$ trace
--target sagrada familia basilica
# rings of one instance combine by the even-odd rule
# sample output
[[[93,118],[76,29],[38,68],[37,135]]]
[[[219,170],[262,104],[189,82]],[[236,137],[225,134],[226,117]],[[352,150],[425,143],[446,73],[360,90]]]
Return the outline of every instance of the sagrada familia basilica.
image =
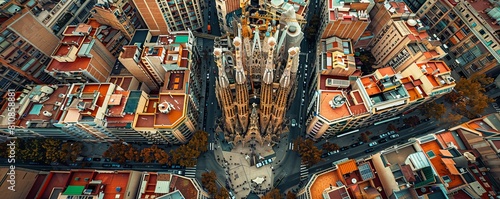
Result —
[[[216,93],[218,101],[223,113],[222,120],[225,139],[235,145],[240,143],[244,145],[253,144],[265,145],[277,141],[284,129],[286,111],[290,108],[291,103],[295,96],[297,84],[297,76],[300,48],[300,43],[303,37],[301,30],[301,21],[296,19],[294,10],[290,9],[282,13],[278,13],[269,9],[261,9],[252,13],[250,8],[240,17],[233,20],[231,33],[222,38],[227,42],[226,46],[216,46],[213,53],[218,67],[218,76],[216,82]]]

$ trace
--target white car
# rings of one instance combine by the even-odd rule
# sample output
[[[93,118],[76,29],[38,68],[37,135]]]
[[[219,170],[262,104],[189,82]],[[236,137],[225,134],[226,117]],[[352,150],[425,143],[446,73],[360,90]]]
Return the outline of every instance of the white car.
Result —
[[[375,140],[374,142],[369,143],[369,147],[372,147],[378,144]]]
[[[256,166],[258,168],[262,167],[264,165],[261,163],[257,163]]]

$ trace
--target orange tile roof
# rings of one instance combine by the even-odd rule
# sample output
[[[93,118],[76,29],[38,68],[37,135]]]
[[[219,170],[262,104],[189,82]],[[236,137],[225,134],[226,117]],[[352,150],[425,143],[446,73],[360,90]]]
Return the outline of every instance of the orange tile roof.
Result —
[[[433,166],[440,177],[445,176],[449,176],[451,180],[452,181],[448,183],[449,185],[448,189],[452,189],[459,186],[463,185],[465,183],[460,176],[456,175],[452,175],[452,174],[446,165],[441,161],[442,157],[439,155],[437,155],[432,158],[430,158],[430,161]],[[428,151],[432,151],[436,154],[440,150],[442,149],[437,140],[434,140],[429,142],[421,144],[421,146],[423,150],[426,154],[428,157],[427,153]]]
[[[315,199],[319,199],[323,198],[322,194],[325,189],[329,189],[330,185],[331,185],[335,186],[337,181],[341,180],[340,179],[338,175],[336,170],[332,171],[318,175],[314,181],[313,181],[311,187],[310,185],[309,191],[311,195],[311,198]]]
[[[455,145],[454,146],[458,147],[458,149],[462,149],[455,138],[450,131],[446,131],[441,133],[436,134],[436,136],[438,140],[441,144],[443,146],[448,146],[446,145],[451,142]]]
[[[442,158],[442,160],[445,165],[449,171],[452,175],[460,175],[460,173],[455,166],[456,163],[455,163],[453,159],[449,158]]]
[[[386,67],[382,68],[376,70],[382,75],[380,76],[387,76],[385,75],[391,76],[395,74],[395,72],[393,68],[391,67]]]
[[[338,166],[338,170],[340,174],[341,175],[348,174],[353,172],[357,170],[358,170],[358,168],[354,159],[351,159],[351,160],[341,163],[336,166]]]
[[[372,75],[368,76],[366,76],[361,78],[361,80],[369,96],[375,95],[376,94],[381,93],[381,89],[377,86],[376,82],[377,82],[376,78]]]
[[[445,157],[453,157],[453,155],[447,150],[439,150],[441,155],[443,155]]]

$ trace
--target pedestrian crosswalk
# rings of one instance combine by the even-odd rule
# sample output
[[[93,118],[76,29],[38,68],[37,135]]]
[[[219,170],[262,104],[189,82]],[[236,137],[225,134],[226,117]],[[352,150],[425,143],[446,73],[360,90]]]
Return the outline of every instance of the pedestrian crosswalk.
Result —
[[[307,166],[302,164],[300,167],[300,179],[303,180],[308,178],[308,170]]]
[[[294,146],[294,143],[289,143],[288,150],[293,150]]]
[[[499,113],[500,113],[500,108],[498,104],[496,103],[492,103],[493,108],[495,108],[496,112]]]
[[[196,176],[196,165],[193,167],[186,167],[184,174],[184,176],[192,178],[195,178]]]
[[[208,148],[208,150],[214,150],[215,148],[215,143],[209,143]]]

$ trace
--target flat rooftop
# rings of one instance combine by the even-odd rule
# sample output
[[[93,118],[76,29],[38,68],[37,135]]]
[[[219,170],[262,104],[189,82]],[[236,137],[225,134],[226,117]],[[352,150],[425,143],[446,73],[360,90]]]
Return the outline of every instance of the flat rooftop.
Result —
[[[40,190],[39,194],[38,192],[38,197],[40,197],[40,199],[47,199],[52,198],[51,194],[54,189],[61,189],[65,187],[70,176],[70,173],[66,171],[53,171],[48,174],[48,175],[44,184]]]
[[[467,0],[467,1],[477,12],[487,23],[494,31],[500,30],[500,25],[498,21],[492,17],[491,17],[489,13],[493,13],[495,9],[500,12],[500,5],[495,5],[490,1],[481,1]]]
[[[163,93],[158,97],[160,98],[150,99],[145,110],[147,111],[142,114],[140,112],[137,119],[135,122],[135,127],[154,128],[170,128],[174,127],[182,121],[185,116],[187,103],[187,99],[185,94],[181,93],[175,93],[167,94]],[[159,106],[170,107],[170,111],[163,113],[159,110]]]
[[[54,59],[52,59],[52,60],[47,68],[47,71],[54,71],[56,70],[61,72],[65,72],[74,71],[87,70],[89,66],[89,64],[92,58],[81,57],[77,57],[74,62],[60,62]]]
[[[1,190],[2,188],[2,198],[26,198],[30,192],[31,188],[36,184],[38,177],[38,172],[26,170],[16,167],[15,172],[16,179],[15,182],[15,191],[10,191],[7,187],[11,186],[9,182],[5,181],[9,179],[9,177],[7,174],[10,170],[6,167],[0,167],[0,173],[1,177],[4,181],[0,185]]]
[[[336,188],[336,182],[340,180],[340,178],[336,170],[335,170],[324,173],[320,174],[319,174],[313,182],[309,188],[309,191],[311,195],[311,198],[318,199],[323,198],[322,194],[325,190],[330,189],[330,185],[331,186]]]
[[[61,117],[62,111],[59,111],[60,105],[56,106],[56,103],[64,104],[65,100],[66,99],[59,97],[67,94],[69,90],[69,85],[58,85],[58,88],[54,90],[54,92],[49,96],[48,100],[42,103],[29,102],[28,108],[26,110],[23,114],[19,119],[19,126],[26,127],[26,122],[34,120],[39,120],[46,121],[57,120]],[[51,116],[46,116],[43,112],[47,112],[51,114]],[[37,87],[39,86],[35,86],[35,88]]]
[[[127,46],[123,46],[123,50],[121,54],[120,53],[120,58],[126,59],[127,58],[133,58],[135,54],[138,49],[138,47],[134,45],[129,45]]]
[[[345,95],[340,91],[321,91],[319,99],[320,103],[319,110],[319,114],[326,119],[332,121],[342,118],[350,116],[351,114],[348,107],[347,102],[342,105],[338,107],[334,108],[331,107],[330,103],[334,98],[335,97],[339,95],[345,98]]]

